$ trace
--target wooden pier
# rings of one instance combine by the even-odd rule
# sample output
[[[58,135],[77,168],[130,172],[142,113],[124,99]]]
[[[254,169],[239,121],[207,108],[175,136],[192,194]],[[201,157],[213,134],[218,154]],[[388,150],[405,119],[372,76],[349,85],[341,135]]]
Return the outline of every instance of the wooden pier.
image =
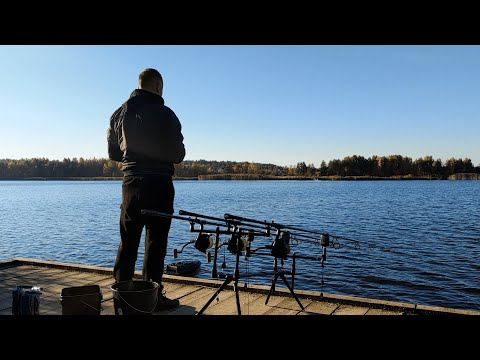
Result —
[[[443,314],[460,315],[480,315],[480,311],[438,307],[330,294],[300,290],[294,290],[305,310],[302,310],[288,289],[278,286],[266,305],[265,301],[271,286],[254,285],[239,283],[240,306],[242,315],[439,315]],[[100,315],[114,315],[113,293],[110,287],[114,284],[111,268],[20,258],[15,258],[0,262],[0,315],[12,315],[12,291],[18,286],[34,286],[42,288],[39,309],[40,315],[62,315],[61,293],[63,288],[91,285],[99,285],[103,297]],[[158,312],[153,315],[194,315],[198,313],[224,281],[169,275],[165,274],[163,283],[168,297],[180,299],[180,306],[173,310]],[[202,314],[206,315],[237,315],[236,295],[230,284],[224,291],[220,292]],[[141,274],[136,272],[135,277],[141,279]]]

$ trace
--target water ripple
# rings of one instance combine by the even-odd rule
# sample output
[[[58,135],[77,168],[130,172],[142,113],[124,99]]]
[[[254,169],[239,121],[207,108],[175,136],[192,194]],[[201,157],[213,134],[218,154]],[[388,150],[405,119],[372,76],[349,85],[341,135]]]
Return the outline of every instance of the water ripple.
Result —
[[[298,260],[296,264],[295,288],[428,305],[480,310],[480,304],[480,197],[480,181],[372,181],[350,182],[296,181],[176,181],[175,212],[181,209],[221,218],[226,212],[260,220],[266,220],[362,241],[357,250],[352,242],[339,240],[345,246],[338,249],[328,248],[325,267],[318,261]],[[0,186],[0,258],[25,257],[111,267],[115,259],[119,238],[119,207],[121,199],[121,181],[1,181]],[[239,266],[242,273],[260,272],[264,274],[245,280],[251,283],[270,285],[272,279],[273,257],[252,256],[248,259],[241,258]],[[186,222],[173,220],[169,240],[167,262],[173,261],[173,249],[195,238]],[[202,264],[198,277],[210,278],[212,268],[205,255],[189,245],[181,255],[182,260],[200,260]],[[320,256],[321,247],[300,242],[291,249],[301,255]],[[223,246],[219,255],[219,265],[225,260],[227,273],[232,273],[235,264],[233,256]],[[270,244],[274,238],[254,238],[254,247]],[[138,255],[137,270],[141,270],[141,261],[144,252],[142,239]],[[283,262],[285,269],[290,269],[291,260]]]

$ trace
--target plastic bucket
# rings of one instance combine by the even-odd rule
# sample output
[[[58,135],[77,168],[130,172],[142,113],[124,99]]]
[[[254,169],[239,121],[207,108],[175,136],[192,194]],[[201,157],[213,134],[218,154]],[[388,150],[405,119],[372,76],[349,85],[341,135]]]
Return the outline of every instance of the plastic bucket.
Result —
[[[153,281],[135,280],[129,280],[116,283],[111,286],[114,301],[115,315],[147,315],[153,312],[157,304],[158,296],[159,284]]]
[[[101,306],[102,296],[100,288],[98,285],[89,285],[85,286],[63,288],[61,293],[62,315],[100,315],[101,311]]]

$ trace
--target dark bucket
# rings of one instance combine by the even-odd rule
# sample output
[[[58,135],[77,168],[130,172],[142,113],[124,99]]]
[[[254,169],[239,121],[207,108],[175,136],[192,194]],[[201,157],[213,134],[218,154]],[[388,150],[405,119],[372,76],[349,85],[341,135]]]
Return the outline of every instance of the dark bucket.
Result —
[[[85,286],[63,288],[61,293],[62,315],[100,315],[101,309],[102,294],[99,285],[89,285]]]
[[[132,280],[115,283],[111,287],[114,303],[115,315],[147,315],[152,313],[156,307],[158,296],[159,284],[152,281]]]

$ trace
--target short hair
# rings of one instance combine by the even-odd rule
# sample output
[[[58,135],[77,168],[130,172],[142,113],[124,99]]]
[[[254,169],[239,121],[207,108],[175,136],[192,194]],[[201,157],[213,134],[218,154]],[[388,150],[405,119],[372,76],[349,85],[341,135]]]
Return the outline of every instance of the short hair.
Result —
[[[139,84],[141,88],[153,86],[156,82],[160,81],[163,86],[163,79],[160,73],[156,69],[150,68],[145,68],[139,75]]]

